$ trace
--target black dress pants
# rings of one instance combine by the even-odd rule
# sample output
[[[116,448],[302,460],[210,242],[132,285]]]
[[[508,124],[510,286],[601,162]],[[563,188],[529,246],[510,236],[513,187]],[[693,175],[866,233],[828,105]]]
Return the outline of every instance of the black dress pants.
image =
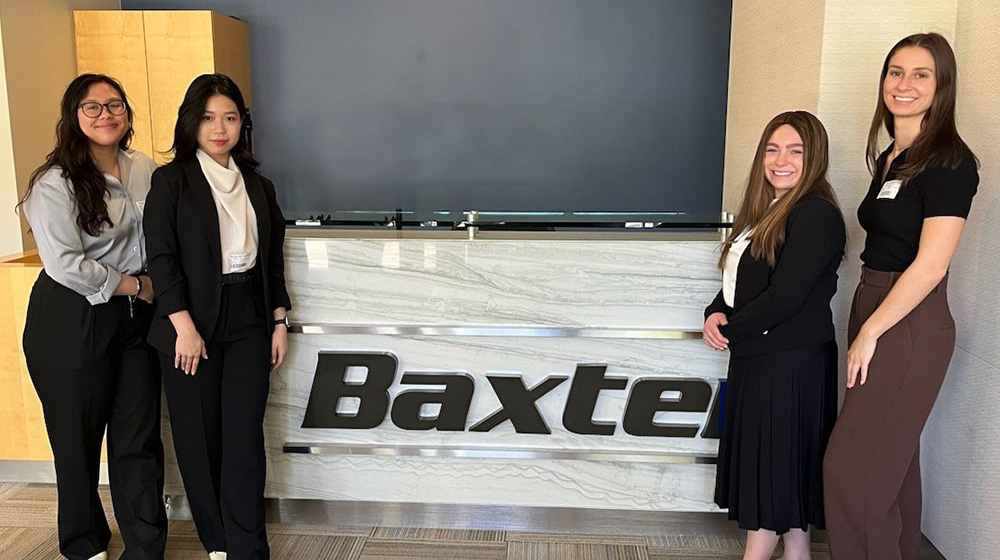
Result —
[[[23,343],[28,370],[41,402],[57,475],[59,552],[71,560],[86,560],[107,549],[111,534],[97,490],[102,440],[107,430],[110,487],[115,514],[125,546],[121,560],[157,560],[163,558],[167,529],[163,498],[163,450],[160,435],[160,375],[155,351],[145,341],[152,315],[152,306],[138,300],[133,306],[134,317],[130,317],[128,299],[114,296],[108,303],[92,306],[84,297],[54,281],[43,270],[34,286],[29,300]]]
[[[218,324],[214,336],[206,342],[208,359],[200,361],[195,376],[174,368],[174,354],[160,353],[176,454],[187,497],[199,536],[207,552],[226,551],[228,560],[267,560],[269,556],[264,514],[264,490],[266,465],[262,424],[269,387],[270,341],[258,281],[224,285]]]

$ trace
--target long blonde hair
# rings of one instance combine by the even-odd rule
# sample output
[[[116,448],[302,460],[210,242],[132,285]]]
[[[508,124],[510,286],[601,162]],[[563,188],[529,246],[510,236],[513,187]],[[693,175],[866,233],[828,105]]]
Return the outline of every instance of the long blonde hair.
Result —
[[[787,218],[795,204],[807,194],[815,192],[839,208],[834,192],[827,178],[829,161],[827,133],[821,122],[811,113],[804,111],[789,111],[775,116],[766,126],[759,141],[747,183],[744,195],[730,234],[724,243],[718,265],[721,270],[724,266],[727,255],[735,239],[745,230],[753,229],[749,250],[754,259],[765,259],[771,267],[775,266],[779,249],[784,243]],[[783,125],[790,125],[802,137],[804,154],[803,168],[800,180],[791,191],[772,204],[775,197],[775,188],[765,179],[764,162],[767,144],[774,132]]]

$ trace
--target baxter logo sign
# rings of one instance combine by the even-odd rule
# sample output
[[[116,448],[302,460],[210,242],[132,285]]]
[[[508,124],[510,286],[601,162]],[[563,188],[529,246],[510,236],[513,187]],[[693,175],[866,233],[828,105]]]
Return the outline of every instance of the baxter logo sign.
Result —
[[[403,430],[465,431],[473,395],[477,389],[474,377],[464,373],[403,372],[399,385],[438,386],[442,389],[403,389],[391,401],[388,389],[397,381],[398,359],[387,352],[320,352],[302,428],[324,429],[371,429],[383,424],[388,413],[394,425]],[[661,377],[636,378],[629,394],[622,421],[623,430],[632,436],[681,438],[718,438],[720,398],[705,379]],[[527,387],[522,376],[515,374],[486,374],[485,378],[502,406],[467,429],[471,432],[487,432],[509,420],[517,433],[550,434],[550,429],[535,403],[571,377],[563,375],[551,375],[531,387]],[[607,375],[605,364],[578,364],[572,378],[561,420],[563,427],[573,433],[600,436],[614,435],[616,422],[594,422],[593,414],[601,391],[621,391],[627,387],[628,377]],[[654,420],[658,412],[704,413],[702,423],[659,423]],[[348,368],[367,368],[367,378],[361,383],[347,382]],[[344,398],[354,398],[359,404],[356,411],[350,414],[338,411],[338,405]],[[434,417],[420,413],[423,405],[437,405],[440,409]],[[663,393],[680,396],[664,398]]]

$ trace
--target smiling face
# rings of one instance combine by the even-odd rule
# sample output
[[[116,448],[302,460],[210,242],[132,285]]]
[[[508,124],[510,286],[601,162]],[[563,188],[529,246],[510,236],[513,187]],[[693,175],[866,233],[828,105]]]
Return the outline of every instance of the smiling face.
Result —
[[[80,129],[93,146],[110,147],[117,146],[119,142],[126,133],[129,127],[128,114],[124,111],[119,115],[114,115],[105,105],[115,106],[114,102],[123,102],[121,94],[110,85],[104,82],[99,82],[91,85],[79,105],[96,103],[102,105],[100,114],[96,117],[90,117],[86,115],[81,107],[77,107],[77,116]]]
[[[883,101],[890,112],[897,118],[924,117],[932,105],[937,86],[935,58],[930,51],[921,47],[909,46],[898,49],[890,58],[885,79],[883,83]]]
[[[764,162],[763,169],[765,180],[774,187],[776,198],[780,198],[789,192],[800,182],[804,164],[804,147],[802,138],[796,130],[790,125],[786,124],[779,127],[772,133],[765,146]]]
[[[207,100],[197,136],[198,147],[222,165],[227,167],[231,151],[239,140],[241,129],[241,117],[233,100],[226,96],[217,93]]]

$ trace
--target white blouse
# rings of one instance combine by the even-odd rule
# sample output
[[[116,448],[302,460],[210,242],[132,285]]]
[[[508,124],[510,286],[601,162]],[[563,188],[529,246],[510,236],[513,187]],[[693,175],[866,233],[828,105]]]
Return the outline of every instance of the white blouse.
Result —
[[[202,150],[197,149],[197,158],[208,183],[215,203],[219,219],[223,274],[243,272],[251,269],[255,266],[259,240],[255,212],[248,196],[242,174],[231,156],[227,167],[223,167]]]
[[[734,306],[739,262],[750,243],[750,237],[754,229],[750,228],[741,233],[733,242],[727,255],[723,270],[723,292],[724,302],[730,307]],[[771,201],[770,206],[772,206],[779,200],[776,198]]]
[[[730,247],[725,260],[723,271],[723,295],[725,303],[730,307],[734,307],[738,268],[740,260],[750,243],[751,228],[742,232],[734,241]]]

